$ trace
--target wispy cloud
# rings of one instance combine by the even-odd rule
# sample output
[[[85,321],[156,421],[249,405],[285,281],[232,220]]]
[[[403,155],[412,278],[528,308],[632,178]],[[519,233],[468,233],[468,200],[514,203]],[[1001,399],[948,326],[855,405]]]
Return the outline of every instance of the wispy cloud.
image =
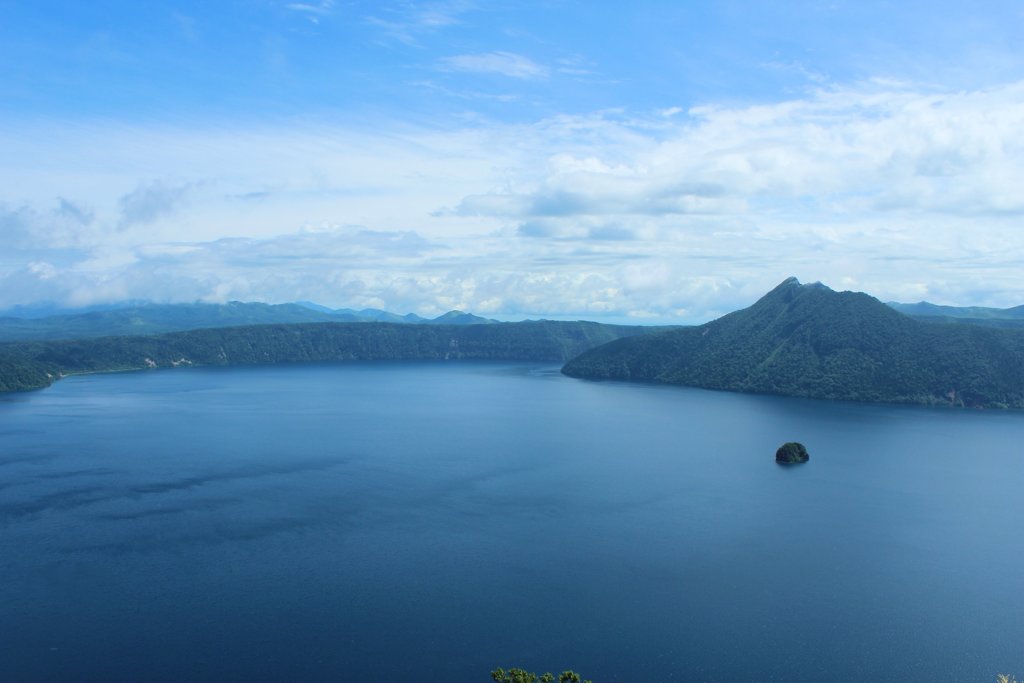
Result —
[[[292,11],[300,13],[313,23],[319,23],[320,19],[333,13],[335,3],[334,0],[322,0],[315,3],[303,2],[294,2],[285,4],[285,8]]]
[[[524,56],[509,52],[498,51],[485,53],[457,55],[444,58],[440,61],[439,66],[442,70],[457,71],[471,73],[500,75],[523,80],[538,80],[547,78],[550,74],[550,69]]]
[[[510,93],[491,93],[461,88],[454,88],[432,80],[421,80],[412,82],[408,84],[431,92],[442,94],[448,97],[456,98],[467,101],[479,101],[514,102],[521,99],[521,95]]]
[[[380,13],[366,17],[366,23],[378,29],[384,38],[409,45],[417,45],[420,36],[461,24],[463,15],[477,8],[476,3],[466,0],[452,0],[447,2],[406,2],[396,7],[384,8]]]
[[[767,70],[774,71],[794,73],[817,85],[822,85],[826,83],[830,80],[828,75],[822,72],[808,67],[800,61],[793,61],[785,62],[773,61],[761,64],[761,67]]]
[[[578,55],[577,56],[562,58],[558,60],[556,69],[558,73],[573,77],[589,77],[594,75],[593,64],[589,61]]]

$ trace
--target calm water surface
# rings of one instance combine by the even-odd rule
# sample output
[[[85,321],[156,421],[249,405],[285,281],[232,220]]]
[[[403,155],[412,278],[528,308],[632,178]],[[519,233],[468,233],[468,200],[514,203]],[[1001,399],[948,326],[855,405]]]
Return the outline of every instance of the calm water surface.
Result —
[[[485,681],[497,665],[550,670],[574,668],[602,683],[629,681],[992,681],[998,672],[1024,674],[1024,414],[831,403],[568,379],[552,368],[526,364],[377,364],[165,371],[70,378],[45,391],[0,397],[0,679],[15,681]],[[773,463],[775,448],[786,440],[802,440],[813,456],[807,465],[785,468]]]

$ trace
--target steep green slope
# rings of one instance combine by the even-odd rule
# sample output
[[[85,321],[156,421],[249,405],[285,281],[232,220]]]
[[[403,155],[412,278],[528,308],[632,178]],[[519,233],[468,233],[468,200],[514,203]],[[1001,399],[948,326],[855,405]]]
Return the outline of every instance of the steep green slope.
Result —
[[[64,341],[0,343],[0,392],[44,387],[61,376],[70,374],[192,365],[238,365],[350,360],[410,360],[467,359],[520,360],[562,362],[586,350],[615,339],[651,331],[646,327],[605,325],[589,322],[532,321],[481,325],[437,325],[381,323],[328,323],[203,329],[152,336],[123,336]]]
[[[1024,332],[960,324],[923,323],[901,314],[864,293],[834,292],[821,284],[802,285],[791,277],[750,307],[701,326],[667,331],[639,338],[619,340],[582,354],[563,367],[564,374],[583,378],[651,381],[726,390],[832,399],[910,403],[1024,407]]]

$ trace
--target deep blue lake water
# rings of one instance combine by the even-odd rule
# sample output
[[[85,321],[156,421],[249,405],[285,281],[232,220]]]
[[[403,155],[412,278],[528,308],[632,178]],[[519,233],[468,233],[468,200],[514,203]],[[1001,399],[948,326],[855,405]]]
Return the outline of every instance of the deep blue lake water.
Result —
[[[480,364],[365,364],[159,371],[69,378],[42,392],[0,396],[0,679],[14,681],[486,681],[495,666],[578,670],[598,683],[636,681],[992,681],[999,672],[1024,675],[1024,414],[835,403],[568,379],[546,365]],[[773,451],[786,440],[802,440],[812,455],[806,466],[778,467]]]

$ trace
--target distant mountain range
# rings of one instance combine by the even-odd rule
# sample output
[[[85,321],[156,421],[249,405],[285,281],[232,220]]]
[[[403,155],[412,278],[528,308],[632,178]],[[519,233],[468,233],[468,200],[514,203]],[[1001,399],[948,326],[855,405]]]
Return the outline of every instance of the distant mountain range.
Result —
[[[413,313],[401,315],[378,309],[333,309],[310,302],[283,304],[231,302],[224,304],[189,303],[181,304],[158,304],[135,302],[82,309],[67,309],[49,305],[17,307],[0,312],[0,342],[30,340],[78,339],[95,337],[148,335],[197,329],[256,325],[328,322],[383,322],[405,324],[429,324],[462,325],[493,324],[499,321],[456,310],[429,320]],[[1008,309],[942,306],[924,302],[909,304],[889,302],[888,306],[906,315],[928,322],[949,322],[1024,329],[1024,305]]]
[[[834,291],[819,283],[803,285],[791,277],[750,307],[697,327],[681,328],[614,342],[585,352],[565,365],[562,372],[573,377],[657,382],[727,390],[829,399],[1024,408],[1024,331],[960,323],[925,322],[900,313],[867,294]]]
[[[660,328],[608,325],[590,322],[540,321],[486,324],[327,323],[301,323],[196,329],[157,335],[111,336],[66,340],[28,341],[0,343],[0,392],[42,388],[69,374],[196,366],[248,365],[305,362],[397,360],[518,360],[561,363],[586,350],[624,336],[647,333]]]
[[[256,303],[140,305],[36,318],[0,317],[0,391],[39,388],[67,374],[195,365],[227,365],[350,360],[479,359],[566,362],[562,372],[573,377],[657,382],[738,391],[845,400],[1024,408],[1024,326],[1024,306],[1010,309],[946,307],[929,304],[885,304],[863,293],[833,291],[819,283],[805,285],[790,277],[750,307],[699,326],[665,328],[550,321],[503,323],[455,310],[431,320],[374,309],[330,309],[310,303],[273,305]]]
[[[0,316],[0,341],[76,339],[110,336],[146,335],[198,329],[268,324],[284,324],[326,322],[380,322],[453,325],[491,324],[497,321],[458,311],[451,311],[434,319],[425,319],[414,314],[402,316],[377,309],[352,310],[347,308],[334,310],[308,303],[275,305],[260,303],[231,302],[226,304],[140,304],[117,308],[108,308],[40,317]]]
[[[921,320],[933,322],[950,322],[1002,327],[1024,328],[1024,305],[1005,309],[982,307],[959,307],[940,305],[924,302],[909,304],[890,302],[887,305],[904,314]]]

